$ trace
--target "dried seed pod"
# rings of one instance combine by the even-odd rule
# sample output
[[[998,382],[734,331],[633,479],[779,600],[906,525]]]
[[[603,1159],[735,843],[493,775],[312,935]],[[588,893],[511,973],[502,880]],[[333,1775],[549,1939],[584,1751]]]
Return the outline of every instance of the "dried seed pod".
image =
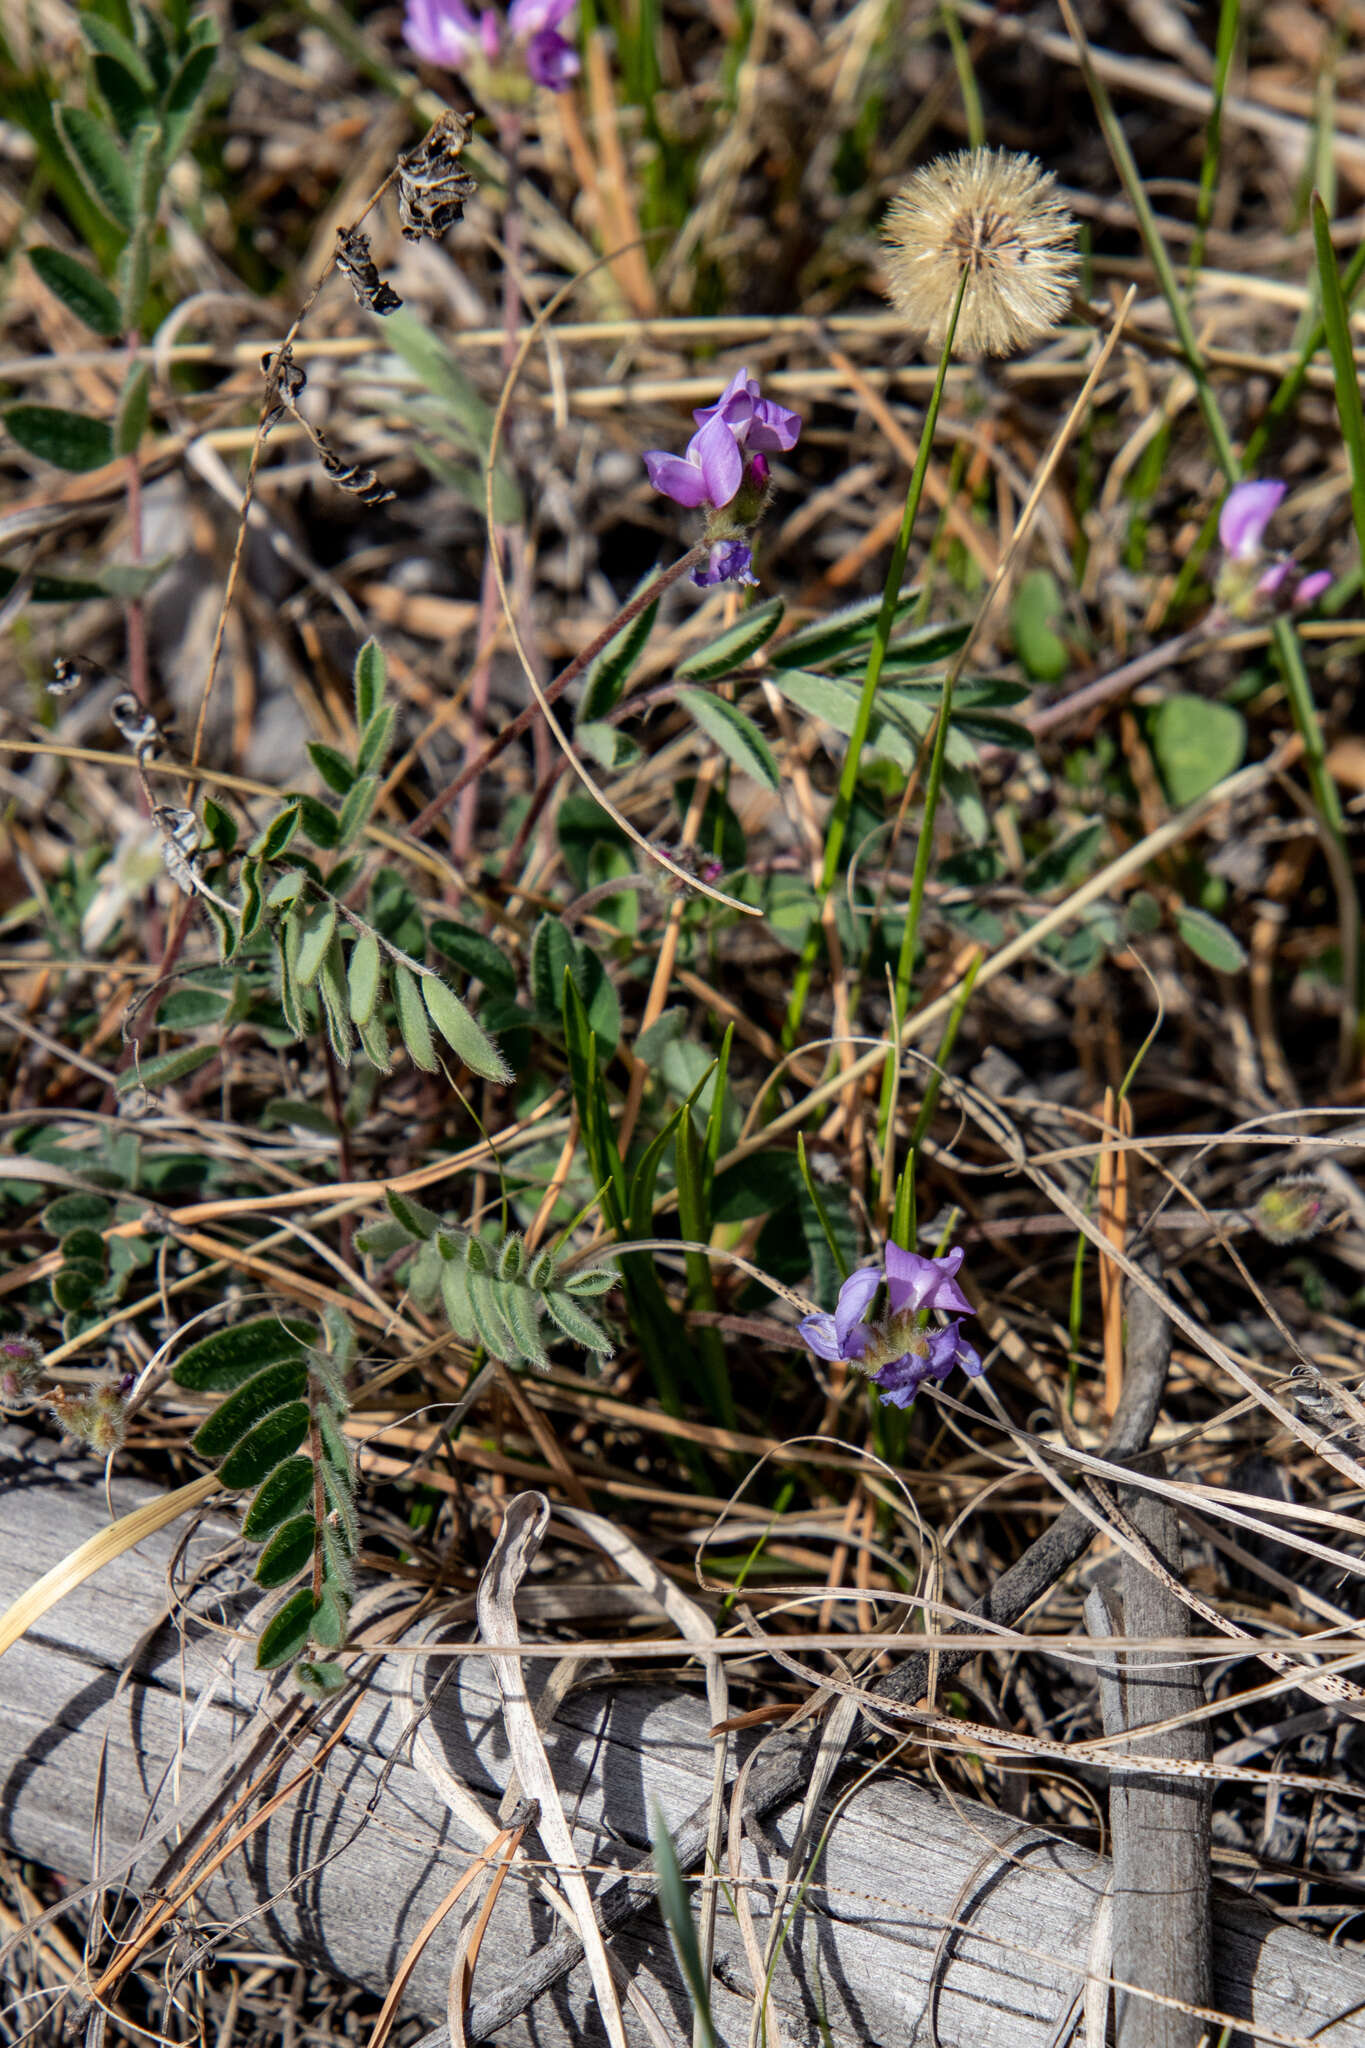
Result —
[[[193,810],[169,806],[153,808],[152,824],[161,835],[161,854],[168,872],[184,894],[194,894],[198,881],[198,866],[196,857],[199,843],[199,822]]]
[[[125,742],[131,747],[140,766],[156,748],[165,747],[165,736],[162,727],[153,715],[143,707],[131,692],[120,693],[110,706],[110,717]]]
[[[398,159],[399,214],[401,230],[407,239],[437,238],[462,218],[467,201],[477,189],[477,181],[459,165],[459,158],[473,128],[473,114],[448,112],[437,121],[421,144]]]
[[[263,423],[263,431],[268,432],[282,416],[286,409],[294,410],[306,383],[306,373],[295,360],[291,348],[286,347],[277,353],[268,351],[262,356],[261,367],[266,379],[274,378]]]
[[[348,279],[359,303],[377,315],[384,316],[402,306],[401,298],[380,275],[372,258],[368,238],[357,228],[349,230],[338,228],[337,266]]]
[[[319,442],[318,451],[323,468],[339,488],[359,498],[365,506],[374,507],[392,500],[396,495],[393,490],[383,485],[372,470],[358,465],[348,465],[323,443]]]
[[[61,698],[89,685],[97,672],[93,664],[82,660],[58,655],[53,662],[51,676],[46,686],[48,695]]]

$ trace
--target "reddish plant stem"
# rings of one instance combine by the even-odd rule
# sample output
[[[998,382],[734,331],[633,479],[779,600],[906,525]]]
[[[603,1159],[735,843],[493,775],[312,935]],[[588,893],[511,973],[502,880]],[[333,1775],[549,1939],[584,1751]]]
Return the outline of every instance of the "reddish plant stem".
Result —
[[[702,542],[657,576],[644,591],[624,605],[583,650],[544,688],[544,700],[551,704],[585,671],[625,626],[629,624],[670,587],[703,559],[709,549]],[[407,831],[419,839],[435,819],[513,743],[530,729],[539,715],[539,705],[533,701],[490,741],[478,759],[465,767],[414,819]]]

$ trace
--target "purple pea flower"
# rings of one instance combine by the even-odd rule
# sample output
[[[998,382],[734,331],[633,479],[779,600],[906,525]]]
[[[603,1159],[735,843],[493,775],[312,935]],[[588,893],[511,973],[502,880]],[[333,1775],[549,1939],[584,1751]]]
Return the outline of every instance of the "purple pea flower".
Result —
[[[801,422],[798,414],[762,397],[758,381],[748,376],[747,368],[741,368],[732,378],[719,399],[712,406],[694,411],[694,419],[700,428],[718,416],[729,427],[738,445],[755,454],[790,451],[799,437]]]
[[[928,1334],[928,1347],[925,1355],[903,1354],[880,1368],[873,1378],[883,1402],[902,1409],[911,1405],[920,1386],[928,1379],[939,1383],[947,1380],[955,1366],[959,1366],[971,1377],[980,1376],[985,1368],[976,1349],[960,1336],[960,1322],[955,1319]]]
[[[798,1331],[809,1349],[823,1361],[854,1363],[871,1377],[883,1401],[907,1408],[925,1381],[943,1382],[957,1366],[974,1378],[985,1369],[975,1348],[961,1336],[960,1315],[973,1312],[956,1279],[964,1254],[959,1246],[938,1258],[926,1257],[887,1242],[882,1266],[861,1267],[842,1284],[834,1313],[816,1312],[802,1319]],[[885,1283],[885,1311],[878,1321],[867,1318]],[[937,1327],[922,1320],[931,1310],[949,1314],[951,1319]]]
[[[729,581],[756,588],[759,580],[752,572],[752,551],[748,543],[735,539],[716,541],[711,546],[707,562],[693,570],[692,581],[700,587],[708,587]]]
[[[744,462],[738,441],[724,421],[718,417],[708,420],[691,439],[682,458],[663,451],[648,451],[642,456],[652,487],[691,510],[704,506],[718,510],[732,503],[744,479]]]
[[[697,428],[681,457],[659,450],[645,452],[643,459],[652,487],[689,509],[704,509],[708,515],[704,538],[709,547],[708,561],[693,570],[692,581],[702,588],[729,580],[754,585],[749,537],[760,516],[771,483],[767,455],[792,448],[800,434],[800,416],[762,397],[758,384],[743,368],[733,376],[714,404],[694,411]]]
[[[423,61],[460,73],[497,64],[503,52],[503,25],[497,13],[486,9],[476,17],[466,0],[407,0],[403,31],[408,46]],[[555,91],[564,91],[580,68],[576,51],[559,29],[573,12],[577,0],[513,0],[505,21],[514,47],[521,53],[531,82]]]
[[[875,1267],[865,1267],[853,1273],[842,1284],[834,1313],[818,1312],[806,1316],[798,1326],[801,1337],[814,1354],[827,1362],[856,1361],[862,1357],[871,1333],[862,1320],[882,1281],[882,1273]]]
[[[1272,479],[1239,483],[1229,493],[1219,516],[1219,537],[1226,556],[1214,587],[1219,607],[1232,619],[1246,619],[1269,610],[1281,612],[1306,608],[1322,595],[1332,581],[1331,571],[1306,572],[1285,555],[1270,555],[1264,545],[1264,534],[1288,487],[1281,481]]]
[[[524,51],[527,70],[534,83],[557,92],[564,91],[580,69],[579,57],[573,46],[559,31],[560,26],[572,13],[577,0],[512,0],[508,15],[508,25],[516,42]]]
[[[934,1258],[908,1252],[889,1240],[885,1249],[885,1268],[891,1311],[895,1314],[908,1310],[915,1312],[931,1309],[967,1314],[973,1313],[972,1306],[955,1280],[964,1258],[963,1248],[955,1247],[942,1257]]]
[[[1233,487],[1224,503],[1219,518],[1219,539],[1224,549],[1233,560],[1244,562],[1258,559],[1262,551],[1262,539],[1268,523],[1285,495],[1287,486],[1278,480],[1244,482]]]

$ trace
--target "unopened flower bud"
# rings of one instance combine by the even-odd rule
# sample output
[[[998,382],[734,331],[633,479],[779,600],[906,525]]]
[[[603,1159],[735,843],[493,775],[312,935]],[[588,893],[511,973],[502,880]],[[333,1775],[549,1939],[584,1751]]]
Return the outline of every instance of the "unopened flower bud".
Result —
[[[120,1382],[109,1382],[77,1395],[70,1395],[62,1388],[57,1389],[50,1402],[51,1412],[67,1435],[85,1444],[100,1457],[106,1458],[119,1449],[123,1442],[126,1430],[126,1394]]]
[[[43,1355],[39,1346],[28,1338],[9,1338],[0,1342],[0,1406],[27,1405],[35,1389],[43,1378]]]
[[[1310,1176],[1283,1178],[1265,1190],[1249,1213],[1251,1221],[1262,1237],[1274,1244],[1285,1245],[1309,1239],[1317,1233],[1329,1219],[1333,1204],[1325,1183]]]

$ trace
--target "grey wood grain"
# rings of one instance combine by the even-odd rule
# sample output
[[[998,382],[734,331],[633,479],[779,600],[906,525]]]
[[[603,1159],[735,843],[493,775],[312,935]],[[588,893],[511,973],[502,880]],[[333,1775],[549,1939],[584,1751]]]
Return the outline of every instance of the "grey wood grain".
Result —
[[[1083,1988],[1093,1920],[1110,1869],[1090,1853],[971,1802],[951,1801],[884,1773],[843,1808],[794,1924],[773,1989],[777,2019],[791,2048],[927,2043],[931,1981],[941,2048],[1047,2048]],[[90,1814],[101,1743],[107,1735],[106,1863],[135,1845],[166,1767],[178,1757],[178,1782],[160,1792],[158,1814],[176,1797],[189,1824],[197,1799],[222,1810],[224,1760],[261,1728],[262,1681],[224,1659],[224,1639],[193,1623],[144,1643],[134,1679],[115,1695],[118,1677],[165,1603],[165,1566],[182,1532],[166,1531],[79,1588],[0,1661],[0,1841],[82,1878],[90,1869]],[[200,1929],[250,1916],[225,1945],[273,1948],[383,1988],[425,1919],[467,1863],[475,1838],[409,1751],[413,1694],[428,1703],[449,1661],[385,1659],[328,1766],[262,1829],[200,1897]],[[656,1796],[674,1826],[697,1806],[709,1784],[712,1755],[702,1694],[620,1680],[568,1696],[546,1737],[580,1855],[596,1870],[627,1863],[647,1842],[647,1807]],[[1358,2048],[1365,2036],[1365,1961],[1274,1920],[1243,1900],[1219,1896],[1215,1904],[1215,2003],[1243,2022],[1235,2041],[1312,2036],[1326,2048]],[[98,1475],[14,1433],[0,1436],[0,1606],[91,1534],[106,1518]],[[437,1758],[494,1813],[508,1767],[491,1673],[481,1660],[463,1659],[431,1708],[430,1741]],[[504,1888],[479,1959],[475,1997],[516,1969],[552,1929],[550,1912],[514,1878]],[[639,1922],[612,1936],[611,1952],[645,1987],[677,2041],[691,2039],[685,2001],[658,1921]],[[581,1969],[497,2038],[547,2048],[602,2040]],[[744,1947],[734,1920],[722,1916],[717,1939],[715,2018],[727,2048],[747,2042],[750,2005]],[[457,1929],[451,1922],[423,1954],[410,1983],[414,2009],[439,2016]],[[771,1854],[779,1869],[795,1823],[779,1815],[764,1848],[747,1845],[743,1873],[762,1945]],[[134,1888],[154,1881],[168,1845],[153,1841],[131,1872]],[[230,1525],[219,1520],[192,1542],[192,1567],[220,1546]],[[118,1512],[148,1497],[145,1487],[117,1483]],[[266,1696],[278,1717],[288,1694]]]

